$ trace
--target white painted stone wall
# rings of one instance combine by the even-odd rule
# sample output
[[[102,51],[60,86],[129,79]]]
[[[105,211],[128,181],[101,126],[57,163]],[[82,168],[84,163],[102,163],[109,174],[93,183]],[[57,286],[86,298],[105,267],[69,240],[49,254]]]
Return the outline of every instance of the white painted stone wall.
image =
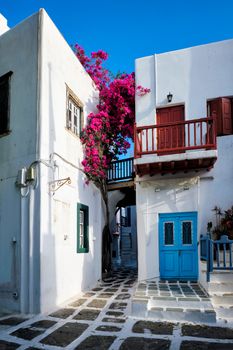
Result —
[[[233,96],[233,40],[226,41],[150,56],[136,60],[136,83],[151,89],[151,92],[143,97],[136,96],[136,119],[137,125],[150,125],[156,123],[156,108],[181,104],[185,104],[185,119],[195,119],[207,116],[207,100],[218,97]],[[138,178],[136,187],[137,201],[138,254],[139,274],[140,280],[159,276],[158,222],[158,214],[187,211],[198,211],[198,235],[206,233],[207,221],[215,222],[212,210],[215,205],[220,206],[223,210],[229,208],[233,203],[233,135],[217,137],[218,158],[213,169],[209,172],[204,171],[198,173],[192,172],[185,174],[170,175]],[[172,103],[168,104],[166,96],[170,91],[173,95]],[[138,162],[144,162],[142,157]],[[189,190],[184,190],[184,187],[189,187]],[[158,188],[161,192],[154,192]]]
[[[71,49],[44,10],[41,14],[42,27],[41,34],[42,41],[41,48],[41,98],[40,121],[41,125],[40,158],[45,159],[53,158],[56,162],[56,168],[55,172],[41,164],[41,239],[40,243],[41,255],[40,267],[41,281],[40,291],[42,312],[52,308],[77,294],[81,291],[94,286],[101,277],[101,238],[103,223],[103,213],[100,193],[94,185],[85,185],[85,176],[80,169],[83,156],[83,150],[79,138],[66,129],[66,84],[84,104],[84,119],[93,110],[98,102],[98,92],[93,82],[73,53]],[[89,253],[77,253],[77,201],[89,206]],[[71,177],[71,185],[65,185],[52,196],[48,191],[48,180]],[[66,161],[62,160],[59,156],[63,157]]]
[[[25,166],[27,166],[36,158],[36,124],[37,102],[37,44],[38,16],[35,15],[0,36],[0,76],[1,76],[12,70],[10,89],[10,128],[11,132],[7,135],[0,138],[0,246],[0,308],[19,311],[21,307],[21,258],[20,254],[21,248],[21,234],[24,229],[22,226],[21,215],[23,211],[23,207],[28,207],[28,199],[21,197],[19,191],[15,185],[18,170]],[[17,297],[12,296],[16,291]],[[15,243],[11,243],[14,238]]]
[[[44,10],[41,11],[0,36],[0,76],[12,70],[10,116],[11,134],[0,138],[0,262],[4,269],[0,269],[0,307],[23,312],[46,312],[78,294],[82,290],[93,287],[101,276],[101,236],[104,219],[100,192],[94,185],[85,185],[85,177],[80,169],[83,156],[83,150],[79,139],[66,129],[66,83],[84,104],[84,117],[85,121],[89,112],[94,111],[98,100],[98,93],[92,81],[73,53],[71,49]],[[89,253],[77,253],[77,206],[78,202],[89,206]],[[37,181],[21,191],[15,185],[18,170],[33,164],[36,171]],[[66,177],[71,177],[71,184],[63,186],[53,195],[49,188],[49,182]],[[19,299],[13,299],[12,294],[17,289]],[[16,257],[13,262],[13,249],[16,245]],[[16,269],[16,277],[12,276],[13,265]],[[14,237],[17,243],[11,242]]]

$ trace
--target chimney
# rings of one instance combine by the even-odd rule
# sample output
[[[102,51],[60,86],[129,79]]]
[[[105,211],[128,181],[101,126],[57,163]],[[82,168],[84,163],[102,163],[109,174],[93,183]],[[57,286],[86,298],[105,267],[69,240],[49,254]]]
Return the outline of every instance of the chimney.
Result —
[[[0,35],[1,35],[10,29],[7,24],[7,20],[0,12]]]

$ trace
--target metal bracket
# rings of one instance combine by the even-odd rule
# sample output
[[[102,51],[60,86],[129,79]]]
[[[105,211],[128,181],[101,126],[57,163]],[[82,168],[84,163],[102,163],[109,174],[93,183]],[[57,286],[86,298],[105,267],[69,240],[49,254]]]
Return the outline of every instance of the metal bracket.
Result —
[[[67,177],[67,178],[55,180],[51,182],[49,182],[49,187],[50,191],[55,192],[64,185],[67,184],[71,184],[71,180],[70,177]]]

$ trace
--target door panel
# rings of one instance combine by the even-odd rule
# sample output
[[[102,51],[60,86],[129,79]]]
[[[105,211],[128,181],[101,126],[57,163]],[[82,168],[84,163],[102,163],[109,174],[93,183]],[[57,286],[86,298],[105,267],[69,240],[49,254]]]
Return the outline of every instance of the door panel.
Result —
[[[158,150],[182,147],[185,145],[185,139],[184,130],[185,130],[183,125],[176,125],[157,129],[157,144]],[[162,124],[166,124],[166,123],[182,121],[184,120],[184,106],[174,106],[176,107],[163,108],[156,110],[156,116],[157,122],[155,123],[159,125]],[[165,153],[163,152],[160,154],[168,154],[177,153],[177,151],[169,151]]]
[[[196,280],[198,276],[198,264],[197,241],[197,213],[193,212],[186,213],[162,214],[159,215],[159,238],[160,260],[160,274],[162,279],[192,280]]]

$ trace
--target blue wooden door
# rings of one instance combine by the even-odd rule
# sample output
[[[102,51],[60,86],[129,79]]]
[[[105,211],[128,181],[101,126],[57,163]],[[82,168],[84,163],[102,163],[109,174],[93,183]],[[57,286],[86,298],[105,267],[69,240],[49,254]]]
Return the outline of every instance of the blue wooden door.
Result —
[[[198,276],[198,261],[197,238],[197,212],[186,212],[184,213],[162,214],[159,215],[159,232],[160,276],[162,279],[173,280],[197,280]]]

